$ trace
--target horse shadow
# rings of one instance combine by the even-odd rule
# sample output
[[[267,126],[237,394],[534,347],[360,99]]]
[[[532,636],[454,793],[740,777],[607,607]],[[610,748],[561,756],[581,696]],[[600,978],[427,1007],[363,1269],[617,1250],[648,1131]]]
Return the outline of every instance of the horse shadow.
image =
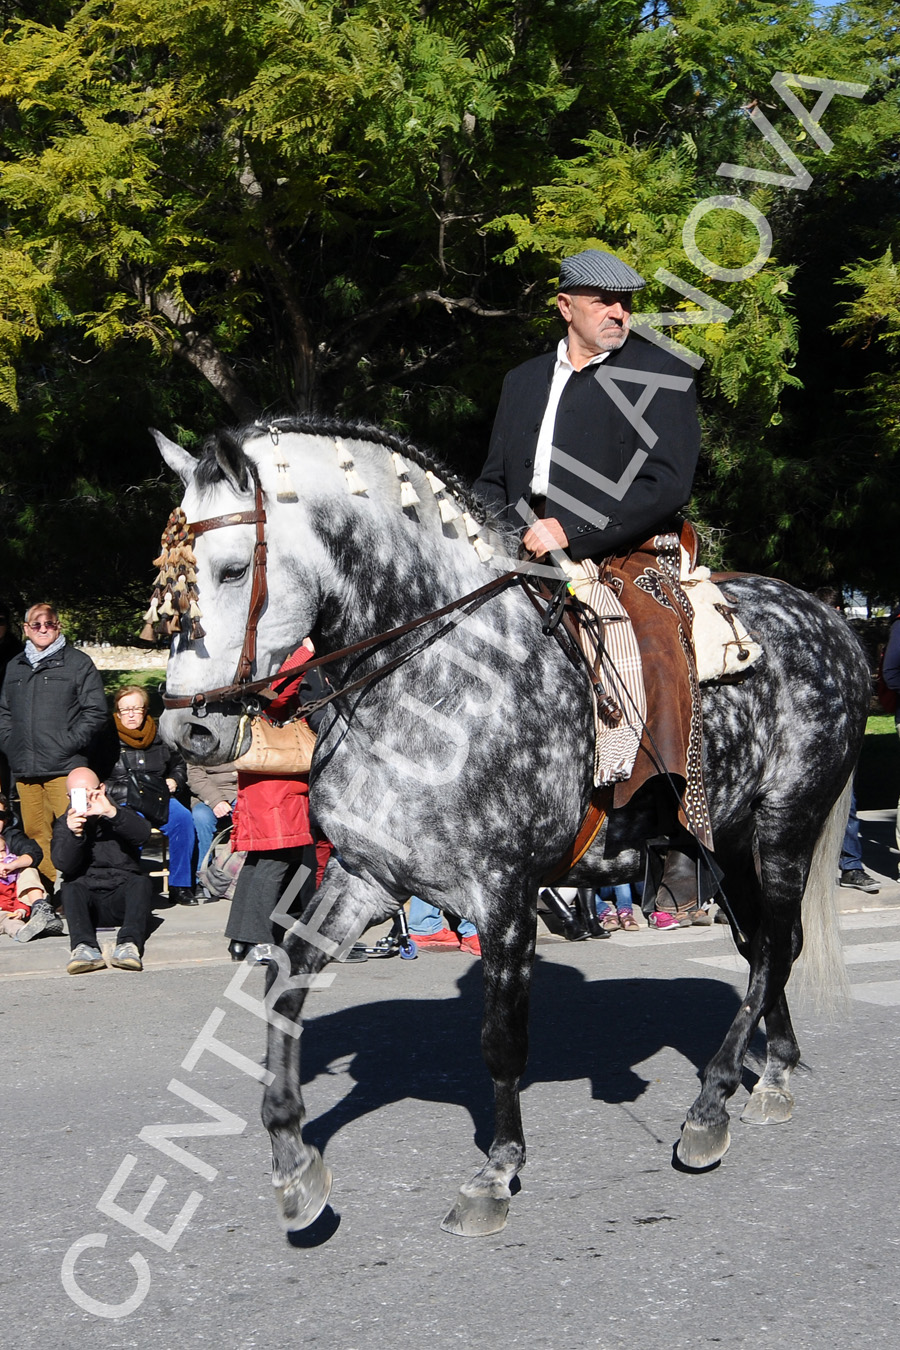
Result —
[[[738,1010],[741,998],[732,986],[714,978],[602,978],[590,980],[572,966],[536,958],[531,1005],[528,1066],[521,1084],[590,1080],[593,1099],[614,1105],[637,1101],[650,1084],[635,1068],[666,1047],[676,1049],[700,1072],[719,1047]],[[443,999],[401,998],[358,1005],[309,1020],[303,1040],[302,1073],[305,1084],[339,1064],[355,1080],[352,1090],[321,1116],[308,1122],[304,1135],[321,1149],[345,1126],[381,1108],[408,1098],[464,1107],[472,1118],[476,1145],[487,1152],[493,1134],[493,1089],[480,1053],[481,973],[476,962],[457,980],[457,996]]]

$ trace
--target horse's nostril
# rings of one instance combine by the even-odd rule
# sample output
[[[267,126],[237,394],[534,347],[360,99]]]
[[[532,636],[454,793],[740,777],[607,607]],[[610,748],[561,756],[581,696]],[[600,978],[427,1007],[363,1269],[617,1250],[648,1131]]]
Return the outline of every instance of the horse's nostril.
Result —
[[[183,739],[185,749],[189,752],[204,755],[211,753],[218,743],[218,737],[208,728],[197,722],[191,722]]]

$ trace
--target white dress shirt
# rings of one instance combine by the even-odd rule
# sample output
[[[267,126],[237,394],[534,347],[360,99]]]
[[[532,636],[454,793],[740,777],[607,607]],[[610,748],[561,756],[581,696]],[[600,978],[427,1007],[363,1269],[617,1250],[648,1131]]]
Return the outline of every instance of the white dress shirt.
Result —
[[[531,497],[546,497],[548,491],[550,465],[553,446],[553,436],[559,403],[566,384],[575,370],[568,357],[568,338],[560,339],[547,405],[543,417],[536,445],[534,469],[531,484]],[[598,365],[607,358],[610,352],[602,352],[587,362],[587,366]]]

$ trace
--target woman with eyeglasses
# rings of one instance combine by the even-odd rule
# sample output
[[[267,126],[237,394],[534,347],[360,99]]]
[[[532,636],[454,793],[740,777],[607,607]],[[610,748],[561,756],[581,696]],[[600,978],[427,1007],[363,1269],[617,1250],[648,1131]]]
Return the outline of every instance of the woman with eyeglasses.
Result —
[[[107,795],[112,803],[130,805],[166,835],[169,842],[169,895],[174,902],[184,904],[203,904],[206,898],[195,891],[193,874],[196,852],[196,835],[192,814],[175,796],[186,785],[186,766],[180,754],[166,745],[158,733],[156,720],[149,714],[149,700],[146,690],[138,686],[130,685],[118,690],[114,699],[114,721],[119,740],[119,757],[106,782]]]
[[[69,644],[60,630],[58,613],[50,603],[40,602],[29,606],[24,622],[25,650],[8,662],[0,700],[0,747],[8,757],[11,773],[17,787],[23,830],[40,845],[43,855],[39,870],[52,893],[57,873],[50,856],[53,821],[68,812],[65,778],[72,769],[90,765],[98,750],[98,739],[109,724],[109,714],[101,677],[88,655]]]

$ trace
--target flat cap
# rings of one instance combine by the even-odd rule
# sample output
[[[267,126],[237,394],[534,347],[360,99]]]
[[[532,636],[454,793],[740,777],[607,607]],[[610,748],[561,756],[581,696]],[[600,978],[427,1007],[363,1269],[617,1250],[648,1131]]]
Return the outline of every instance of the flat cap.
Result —
[[[562,259],[559,275],[559,290],[563,291],[575,287],[591,287],[613,292],[631,292],[644,288],[647,283],[635,270],[612,254],[600,250],[589,249]]]

